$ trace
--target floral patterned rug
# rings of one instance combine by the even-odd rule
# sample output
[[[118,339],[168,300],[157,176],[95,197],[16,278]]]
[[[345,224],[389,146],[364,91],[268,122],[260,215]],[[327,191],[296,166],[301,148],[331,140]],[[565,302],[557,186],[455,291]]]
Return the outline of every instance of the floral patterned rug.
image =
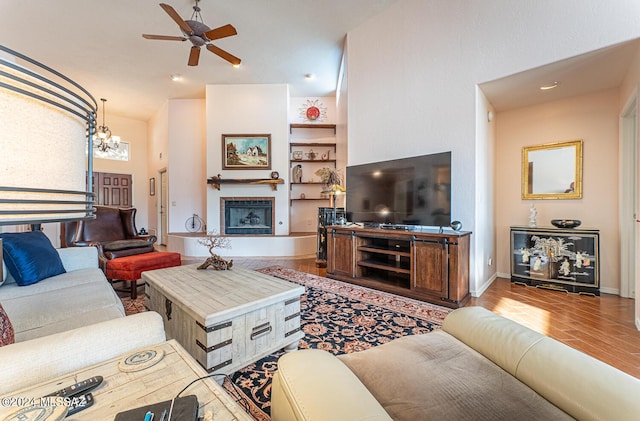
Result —
[[[445,316],[449,313],[450,309],[411,299],[321,277],[278,266],[258,270],[266,274],[304,285],[307,289],[301,300],[301,327],[306,336],[300,341],[299,348],[318,348],[337,354],[361,351],[390,341],[401,336],[420,334],[439,328]],[[270,420],[270,403],[271,379],[277,367],[277,361],[284,351],[278,351],[236,372],[225,380],[223,384],[228,393],[245,406],[256,420]]]
[[[306,290],[301,299],[301,327],[306,336],[299,342],[299,348],[316,348],[339,354],[361,351],[390,341],[398,337],[425,333],[439,328],[450,309],[403,297],[309,274],[279,266],[271,266],[257,271],[279,278],[304,285]],[[228,376],[223,383],[225,390],[244,407],[257,421],[270,421],[270,406],[271,380],[277,368],[277,361],[284,351],[278,351]],[[135,301],[127,297],[121,298],[127,315],[145,311],[144,302],[144,294],[140,295]]]

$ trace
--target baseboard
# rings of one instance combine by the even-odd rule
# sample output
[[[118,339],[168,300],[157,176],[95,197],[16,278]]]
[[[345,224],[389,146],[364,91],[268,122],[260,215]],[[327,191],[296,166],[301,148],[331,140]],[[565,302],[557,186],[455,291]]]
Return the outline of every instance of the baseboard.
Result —
[[[601,287],[600,290],[601,293],[604,293],[616,295],[620,295],[620,290],[616,288],[613,288]]]
[[[496,274],[495,274],[489,278],[482,286],[481,288],[475,291],[471,291],[470,293],[472,297],[480,297],[491,285],[498,277],[500,275]]]

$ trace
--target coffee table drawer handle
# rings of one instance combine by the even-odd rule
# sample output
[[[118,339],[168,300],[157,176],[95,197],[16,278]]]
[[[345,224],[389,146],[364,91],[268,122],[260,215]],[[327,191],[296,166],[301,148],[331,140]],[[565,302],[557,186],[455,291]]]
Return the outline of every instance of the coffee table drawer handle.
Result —
[[[272,327],[269,322],[268,322],[261,325],[254,327],[250,336],[250,339],[253,340],[259,336],[270,333],[272,331]]]

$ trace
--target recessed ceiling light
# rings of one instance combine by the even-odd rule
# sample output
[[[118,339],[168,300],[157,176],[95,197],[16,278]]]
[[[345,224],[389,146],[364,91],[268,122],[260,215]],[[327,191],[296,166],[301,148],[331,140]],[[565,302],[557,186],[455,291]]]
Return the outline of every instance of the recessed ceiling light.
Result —
[[[240,66],[240,64],[233,64],[232,66],[235,68],[239,68]]]
[[[304,75],[305,79],[308,81],[315,79],[315,75],[313,73],[309,73]]]
[[[556,88],[559,84],[559,82],[555,81],[553,83],[546,85],[540,86],[539,89],[542,90],[548,90]]]
[[[182,76],[178,74],[171,74],[170,77],[172,81],[177,82],[182,80]]]

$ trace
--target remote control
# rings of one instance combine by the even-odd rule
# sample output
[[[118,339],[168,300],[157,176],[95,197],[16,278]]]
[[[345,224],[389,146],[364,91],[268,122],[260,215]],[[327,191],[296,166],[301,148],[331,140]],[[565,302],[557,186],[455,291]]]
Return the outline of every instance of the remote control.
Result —
[[[93,405],[94,401],[93,397],[91,393],[87,393],[85,394],[68,398],[69,402],[67,417],[85,409]]]
[[[101,384],[103,380],[103,376],[95,376],[70,386],[64,388],[50,394],[45,396],[71,397],[86,393],[94,389]]]

